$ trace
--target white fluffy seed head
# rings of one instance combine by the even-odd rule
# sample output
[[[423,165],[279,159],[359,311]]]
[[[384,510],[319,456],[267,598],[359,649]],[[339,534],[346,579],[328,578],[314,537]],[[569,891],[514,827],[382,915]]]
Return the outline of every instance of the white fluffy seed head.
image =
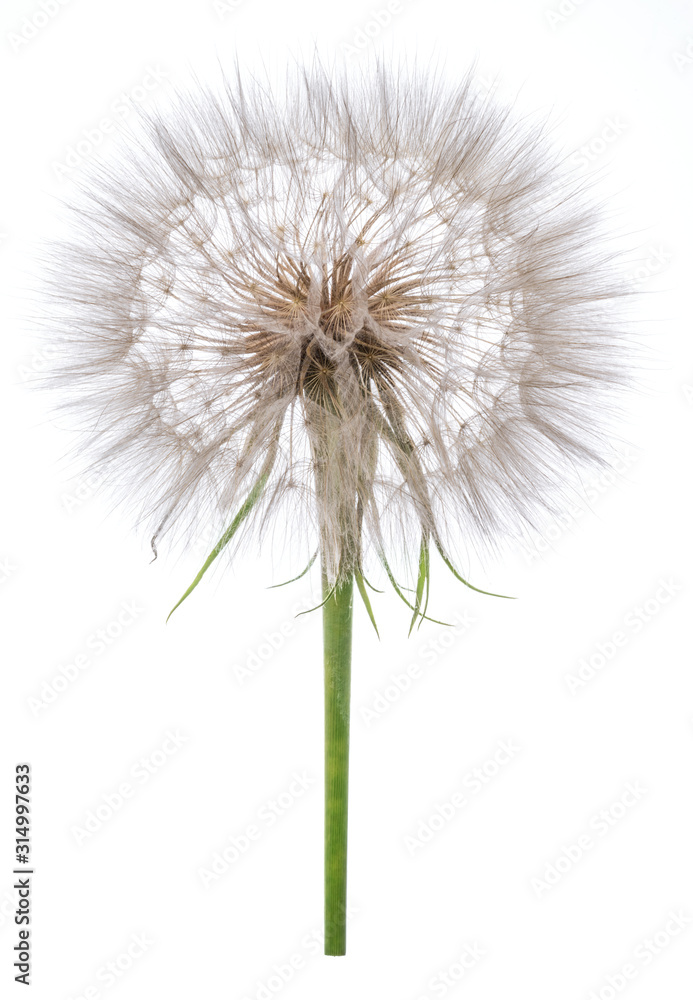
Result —
[[[335,77],[318,67],[294,74],[281,95],[238,73],[218,92],[202,88],[179,97],[170,112],[145,112],[139,127],[106,167],[92,168],[75,203],[73,238],[53,248],[52,322],[63,356],[51,376],[80,420],[90,454],[157,537],[222,532],[260,481],[259,497],[237,538],[265,536],[276,524],[307,550],[321,548],[327,578],[335,582],[375,555],[395,566],[417,559],[422,536],[448,552],[521,532],[557,503],[580,469],[600,461],[607,450],[601,423],[624,373],[616,305],[623,288],[600,238],[598,214],[563,160],[555,156],[541,127],[532,127],[476,93],[469,77],[455,89],[424,74],[392,74],[383,68]]]

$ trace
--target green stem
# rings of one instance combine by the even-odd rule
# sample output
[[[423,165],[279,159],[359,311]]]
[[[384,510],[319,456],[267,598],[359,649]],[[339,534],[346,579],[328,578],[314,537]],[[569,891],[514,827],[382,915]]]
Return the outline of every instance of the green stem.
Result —
[[[325,706],[325,955],[340,956],[346,953],[347,828],[348,812],[348,773],[353,595],[353,576],[336,587],[323,608]],[[323,596],[327,595],[330,589],[323,574]]]

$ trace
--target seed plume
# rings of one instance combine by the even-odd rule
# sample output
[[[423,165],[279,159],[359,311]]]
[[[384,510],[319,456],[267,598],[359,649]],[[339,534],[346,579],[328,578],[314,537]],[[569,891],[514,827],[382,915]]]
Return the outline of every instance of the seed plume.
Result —
[[[617,303],[622,287],[602,238],[599,213],[565,158],[556,154],[542,124],[533,125],[476,91],[470,76],[455,87],[433,73],[387,71],[384,67],[338,74],[317,66],[288,75],[283,93],[238,72],[219,89],[199,88],[178,96],[169,110],[144,111],[136,130],[121,139],[106,163],[88,170],[74,204],[72,238],[53,248],[52,329],[63,358],[52,375],[84,432],[86,448],[158,542],[211,530],[222,536],[212,556],[246,538],[271,535],[273,542],[321,552],[326,579],[333,585],[379,561],[392,581],[409,567],[419,579],[432,545],[452,567],[454,554],[521,533],[558,505],[583,470],[601,462],[609,447],[603,424],[615,388],[624,381]]]

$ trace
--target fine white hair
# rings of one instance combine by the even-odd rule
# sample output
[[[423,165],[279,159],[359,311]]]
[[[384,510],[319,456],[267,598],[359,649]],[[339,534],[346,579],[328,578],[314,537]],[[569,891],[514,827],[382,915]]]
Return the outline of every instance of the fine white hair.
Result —
[[[102,164],[89,168],[73,205],[72,237],[51,248],[51,335],[61,354],[50,376],[84,434],[83,446],[156,540],[226,530],[241,511],[245,519],[232,542],[266,536],[321,553],[330,584],[377,561],[400,572],[435,545],[444,556],[519,535],[560,504],[583,470],[602,462],[609,449],[606,425],[616,387],[625,383],[624,344],[617,305],[624,289],[603,236],[599,211],[581,176],[554,149],[542,123],[534,124],[477,92],[469,74],[456,87],[433,73],[372,68],[334,74],[317,64],[288,74],[284,89],[273,89],[237,70],[219,90],[199,86],[179,95],[168,110],[149,110]]]

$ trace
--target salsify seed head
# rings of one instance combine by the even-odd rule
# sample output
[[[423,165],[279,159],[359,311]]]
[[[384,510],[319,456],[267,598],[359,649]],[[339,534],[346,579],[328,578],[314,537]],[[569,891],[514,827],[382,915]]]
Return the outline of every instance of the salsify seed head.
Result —
[[[217,89],[199,87],[176,98],[171,109],[144,112],[136,129],[84,178],[74,204],[71,237],[52,248],[51,334],[60,344],[61,360],[51,375],[83,430],[89,452],[157,539],[225,530],[234,540],[272,533],[276,545],[289,538],[321,553],[326,579],[333,584],[374,558],[397,568],[434,544],[445,554],[523,531],[556,505],[583,468],[601,461],[607,450],[602,422],[624,370],[616,304],[623,290],[602,238],[597,210],[539,125],[532,125],[476,93],[470,76],[455,87],[430,74],[391,72],[381,66],[340,76],[318,66],[290,74],[280,90],[238,72]]]

